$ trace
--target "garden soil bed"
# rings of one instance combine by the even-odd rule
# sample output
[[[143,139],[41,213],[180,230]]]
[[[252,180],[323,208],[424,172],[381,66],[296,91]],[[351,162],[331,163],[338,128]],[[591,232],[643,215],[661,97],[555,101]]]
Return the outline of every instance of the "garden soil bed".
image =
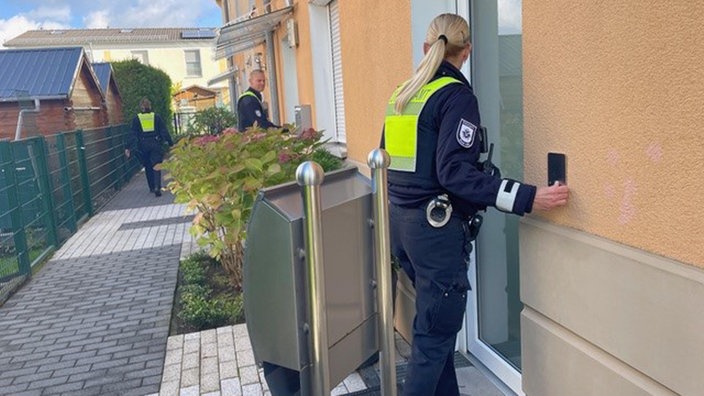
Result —
[[[229,283],[227,274],[220,265],[211,265],[205,262],[201,264],[206,271],[206,277],[208,286],[212,289],[211,297],[225,296],[234,297],[241,293]],[[207,329],[199,329],[189,324],[177,316],[181,309],[181,287],[183,284],[183,277],[181,271],[179,271],[177,285],[174,297],[171,318],[169,336],[201,331]],[[238,321],[229,321],[220,326],[232,325],[245,322],[243,319]]]

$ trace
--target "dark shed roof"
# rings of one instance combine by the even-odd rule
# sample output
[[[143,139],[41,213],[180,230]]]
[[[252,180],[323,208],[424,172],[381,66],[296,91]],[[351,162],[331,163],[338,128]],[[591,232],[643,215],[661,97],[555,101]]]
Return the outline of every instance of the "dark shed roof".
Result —
[[[79,47],[65,48],[11,49],[0,51],[0,101],[15,101],[21,92],[33,98],[64,98],[69,96],[74,81],[79,71],[79,66],[83,56],[83,49]]]
[[[112,69],[110,63],[93,63],[92,66],[100,84],[101,88],[103,92],[107,92],[110,80]]]

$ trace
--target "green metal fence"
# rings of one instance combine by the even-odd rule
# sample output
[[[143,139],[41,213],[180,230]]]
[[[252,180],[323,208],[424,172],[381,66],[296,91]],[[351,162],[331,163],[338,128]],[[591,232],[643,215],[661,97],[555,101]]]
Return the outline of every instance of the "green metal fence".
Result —
[[[95,129],[66,132],[48,136],[38,136],[15,141],[0,141],[0,298],[30,275],[32,267],[49,255],[77,231],[77,227],[104,205],[141,168],[136,160],[129,160],[124,157],[125,142],[130,129],[126,124]]]

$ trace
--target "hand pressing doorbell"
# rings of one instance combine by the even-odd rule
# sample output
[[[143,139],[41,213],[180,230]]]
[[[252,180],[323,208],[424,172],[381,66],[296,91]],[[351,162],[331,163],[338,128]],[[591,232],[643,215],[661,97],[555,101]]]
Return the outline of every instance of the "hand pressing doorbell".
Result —
[[[548,185],[551,186],[558,182],[563,185],[567,185],[566,168],[566,155],[563,153],[557,153],[549,152],[547,157],[548,163]]]

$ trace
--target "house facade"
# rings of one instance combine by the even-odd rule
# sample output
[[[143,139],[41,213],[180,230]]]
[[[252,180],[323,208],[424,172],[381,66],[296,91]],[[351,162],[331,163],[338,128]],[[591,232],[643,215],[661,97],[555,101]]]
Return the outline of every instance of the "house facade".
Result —
[[[39,135],[46,135],[83,128],[93,128],[109,125],[109,117],[104,93],[83,49],[79,46],[66,48],[14,49],[0,51],[0,139],[18,139]]]
[[[171,78],[172,83],[179,89],[195,86],[217,92],[217,103],[227,105],[231,99],[225,81],[208,82],[220,73],[225,63],[213,61],[215,31],[211,28],[108,28],[102,29],[32,30],[7,41],[4,45],[11,48],[28,48],[66,46],[83,46],[90,60],[97,63],[136,59],[142,63],[161,69]],[[181,102],[176,102],[175,107],[177,112]]]
[[[530,395],[698,395],[704,384],[699,373],[704,372],[704,237],[700,223],[704,145],[696,130],[703,120],[704,80],[701,75],[704,4],[684,0],[569,3],[534,1],[411,0],[365,1],[331,0],[281,1],[217,0],[229,22],[219,30],[216,56],[227,60],[234,92],[245,90],[248,71],[264,67],[270,80],[266,96],[277,122],[293,122],[310,105],[310,123],[346,151],[347,159],[365,169],[367,155],[379,142],[386,102],[396,86],[411,75],[422,56],[422,46],[429,21],[442,12],[458,13],[471,22],[473,53],[463,70],[478,96],[482,120],[495,147],[493,159],[505,176],[540,185],[547,185],[547,153],[565,153],[571,198],[567,208],[520,218],[490,209],[486,214],[468,275],[474,288],[468,302],[465,326],[458,339],[458,349],[485,367],[514,393]]]

